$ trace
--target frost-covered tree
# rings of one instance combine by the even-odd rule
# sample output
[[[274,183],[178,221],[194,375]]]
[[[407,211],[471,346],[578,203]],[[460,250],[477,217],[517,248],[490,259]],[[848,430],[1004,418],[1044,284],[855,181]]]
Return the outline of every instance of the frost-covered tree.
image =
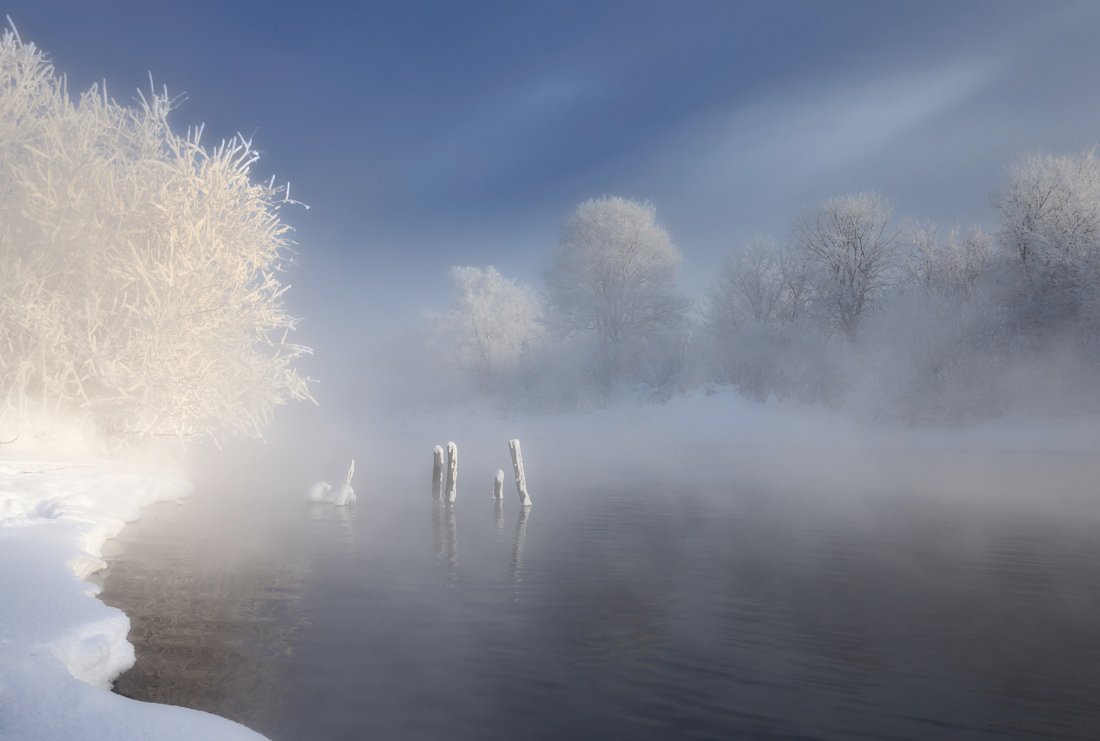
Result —
[[[739,252],[727,255],[718,269],[714,282],[708,289],[702,312],[712,333],[720,333],[753,322],[776,328],[803,319],[807,311],[810,272],[803,256],[769,237],[762,236],[756,238]]]
[[[680,327],[691,303],[677,292],[674,279],[682,257],[665,230],[657,224],[655,206],[617,197],[607,197],[585,201],[564,221],[559,246],[542,270],[550,325],[566,336],[588,335],[597,341],[593,369],[598,386],[605,390],[625,373],[658,334]]]
[[[682,258],[666,231],[656,223],[656,211],[653,205],[615,197],[604,197],[583,202],[564,223],[559,247],[541,272],[552,321],[567,332],[593,332],[608,346],[621,346],[632,340],[646,339],[661,329],[677,325],[688,309],[690,303],[676,291],[675,276]]]
[[[990,268],[994,256],[992,235],[976,227],[964,233],[957,227],[945,231],[929,223],[911,228],[906,238],[910,250],[903,269],[909,280],[928,290],[938,291],[960,298],[969,295]]]
[[[811,271],[805,258],[800,252],[769,237],[758,237],[739,252],[727,256],[719,268],[714,282],[708,290],[702,311],[707,340],[701,353],[706,378],[713,383],[736,385],[741,392],[762,400],[773,394],[778,397],[799,396],[809,400],[822,400],[828,367],[824,360],[824,335],[807,323]]]
[[[1093,149],[1070,156],[1056,157],[1033,154],[1023,158],[1011,169],[1007,186],[992,199],[1000,215],[999,241],[1004,250],[1013,255],[1022,278],[1024,299],[1029,318],[1040,323],[1050,323],[1072,317],[1083,311],[1092,315],[1100,315],[1100,217],[1100,162]]]
[[[284,312],[279,274],[287,263],[287,226],[279,220],[280,190],[248,178],[256,153],[241,139],[208,151],[200,145],[198,130],[180,138],[168,127],[169,98],[156,94],[136,107],[120,106],[95,86],[74,103],[43,54],[8,30],[0,42],[0,426],[17,427],[45,418],[79,420],[115,443],[159,436],[188,438],[220,430],[255,435],[286,398],[308,399],[306,381],[293,369],[291,360],[309,351],[284,339],[296,322]]]
[[[820,318],[830,326],[851,338],[855,336],[861,319],[869,307],[887,289],[899,264],[901,243],[899,229],[891,223],[892,209],[887,200],[877,193],[862,193],[829,200],[795,218],[790,240],[801,249],[813,268],[810,283]]]
[[[533,349],[543,331],[540,319],[543,312],[535,292],[529,287],[504,277],[492,265],[484,269],[472,267],[453,267],[450,276],[460,294],[453,308],[439,318],[437,328],[464,367],[485,379],[491,379],[501,371],[512,368]]]
[[[759,236],[738,254],[727,255],[718,269],[714,284],[708,290],[704,312],[710,323],[716,329],[724,327],[735,328],[749,321],[770,325],[778,324],[783,319],[784,287],[778,264],[779,248],[774,239]]]

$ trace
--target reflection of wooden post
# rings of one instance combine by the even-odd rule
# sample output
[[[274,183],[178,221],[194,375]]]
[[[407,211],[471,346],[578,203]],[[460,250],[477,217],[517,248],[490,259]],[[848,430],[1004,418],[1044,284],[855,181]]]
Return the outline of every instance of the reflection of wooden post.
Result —
[[[445,528],[445,539],[446,545],[448,566],[453,570],[457,565],[457,531],[455,513],[454,507],[444,507]],[[456,576],[453,572],[448,576],[448,581],[454,581]]]
[[[457,445],[453,442],[447,443],[448,466],[445,503],[452,504],[456,498],[457,472]]]
[[[530,506],[532,503],[527,491],[523,466],[520,442],[517,438],[509,441],[509,447],[514,467],[516,484],[521,506]]]
[[[443,487],[444,451],[438,444],[434,449],[433,479],[432,488],[432,501],[440,501],[442,497]]]
[[[439,504],[433,504],[432,509],[433,543],[433,555],[436,560],[441,560],[444,553],[444,542],[443,526],[441,508]]]
[[[498,470],[494,481],[493,500],[502,500],[503,496],[503,490],[504,474],[503,470]]]
[[[523,557],[523,553],[526,537],[526,530],[530,509],[526,506],[520,508],[517,524],[512,557],[511,568],[514,584],[522,580]]]

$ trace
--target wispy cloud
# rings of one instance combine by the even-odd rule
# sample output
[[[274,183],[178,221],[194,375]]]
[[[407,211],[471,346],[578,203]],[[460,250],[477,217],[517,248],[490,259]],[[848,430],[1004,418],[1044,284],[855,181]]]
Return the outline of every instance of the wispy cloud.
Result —
[[[783,183],[787,186],[819,179],[853,166],[899,144],[940,115],[967,100],[997,77],[1005,65],[998,60],[983,60],[926,72],[895,74],[863,82],[839,81],[823,87],[804,88],[792,94],[775,96],[709,117],[706,121],[698,122],[664,155],[670,169],[679,170],[682,177],[693,179],[709,188]],[[697,156],[685,156],[685,149],[694,150]]]
[[[577,118],[577,112],[597,97],[602,87],[591,77],[577,74],[562,73],[548,76],[493,95],[472,107],[470,115],[454,122],[449,131],[422,155],[411,176],[418,181],[428,178],[442,184],[454,185],[482,182],[506,175],[535,159],[545,156],[549,148],[546,140],[554,140],[562,128]]]

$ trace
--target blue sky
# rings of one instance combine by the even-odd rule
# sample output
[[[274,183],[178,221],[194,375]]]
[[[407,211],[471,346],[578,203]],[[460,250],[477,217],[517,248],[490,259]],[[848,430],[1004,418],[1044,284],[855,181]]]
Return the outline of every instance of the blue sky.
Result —
[[[876,188],[893,198],[899,215],[949,223],[991,220],[988,200],[1015,155],[1039,149],[1063,154],[1100,144],[1100,3],[1016,2],[513,2],[23,2],[6,6],[22,37],[46,50],[77,92],[104,78],[113,97],[126,102],[152,78],[187,98],[172,116],[175,127],[205,123],[209,142],[242,131],[265,153],[256,175],[291,182],[293,196],[312,207],[286,211],[301,247],[288,298],[316,349],[400,331],[427,307],[444,308],[451,298],[444,274],[452,264],[493,265],[531,284],[556,242],[559,221],[579,202],[604,193],[651,200],[684,256],[684,290],[698,296],[724,253],[757,233],[782,234],[792,213],[825,197]]]

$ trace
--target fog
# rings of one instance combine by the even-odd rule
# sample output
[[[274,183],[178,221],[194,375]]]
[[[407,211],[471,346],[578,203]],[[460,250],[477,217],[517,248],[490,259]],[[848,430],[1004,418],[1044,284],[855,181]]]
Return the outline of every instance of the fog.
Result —
[[[515,738],[536,717],[534,737],[665,737],[672,734],[844,737],[859,733],[927,738],[927,728],[1095,738],[1100,688],[1087,672],[1100,653],[1090,616],[1100,607],[1094,538],[1100,456],[1100,159],[1096,154],[1098,8],[1086,3],[789,4],[559,4],[552,8],[392,6],[322,8],[306,19],[291,7],[48,9],[16,2],[0,52],[0,434],[5,456],[104,455],[180,471],[196,488],[189,501],[153,506],[104,551],[103,600],[131,615],[138,665],[115,686],[121,694],[221,713],[279,739],[371,733],[410,738]],[[432,449],[453,442],[459,454],[456,502],[432,502]],[[305,501],[315,483],[339,484],[354,459],[354,505]],[[522,441],[530,508],[511,489],[509,440]],[[497,470],[506,471],[504,500],[491,499]]]
[[[401,142],[385,116],[354,139],[344,160],[362,158],[361,190],[339,168],[319,179],[330,136],[288,143],[281,128],[226,140],[199,137],[195,115],[218,115],[209,128],[225,131],[222,83],[208,79],[184,98],[157,87],[133,105],[115,103],[101,82],[78,104],[72,91],[91,83],[70,33],[77,11],[53,27],[28,7],[24,36],[59,40],[40,60],[33,86],[51,102],[36,114],[54,150],[24,149],[9,131],[10,222],[20,235],[5,242],[9,296],[39,297],[7,303],[4,428],[17,436],[19,425],[71,426],[121,453],[169,437],[193,477],[230,476],[238,459],[218,451],[241,445],[286,470],[293,459],[297,487],[337,475],[355,457],[361,482],[389,460],[415,461],[436,444],[458,441],[468,467],[494,472],[502,439],[544,439],[559,463],[604,480],[646,467],[673,475],[687,449],[712,450],[716,470],[767,481],[778,471],[815,480],[849,468],[880,482],[866,466],[829,464],[838,445],[854,457],[887,447],[1047,450],[1092,446],[1091,419],[1100,401],[1095,338],[1100,246],[1099,164],[1090,147],[1092,98],[1062,94],[1088,60],[1078,37],[1096,18],[1089,6],[1068,4],[1050,12],[1000,3],[964,17],[971,44],[941,29],[927,49],[897,29],[910,14],[868,17],[884,34],[844,59],[829,57],[811,74],[806,60],[785,59],[753,84],[715,77],[679,99],[663,76],[644,86],[647,54],[631,43],[599,53],[583,33],[574,60],[541,48],[520,76],[504,80],[481,70],[474,107],[445,132],[424,122],[424,97],[406,100],[418,125],[402,134],[434,141],[395,175],[387,197],[367,164],[380,164],[371,135]],[[118,211],[128,237],[153,249],[187,225],[189,205],[172,202],[130,212],[121,200],[58,201],[48,186],[55,175],[107,193],[104,183],[154,189],[142,167],[69,171],[66,126],[93,128],[113,118],[187,156],[156,154],[174,168],[204,168],[205,188],[224,187],[225,205],[239,193],[258,200],[247,218],[223,204],[203,221],[235,232],[216,259],[197,235],[167,258],[132,259],[103,216]],[[603,129],[588,143],[570,140],[586,103],[624,98],[643,111],[647,94],[681,101],[680,117],[651,115],[611,146]],[[655,53],[662,58],[695,43],[718,54],[722,34],[702,33],[709,11],[689,16]],[[1045,108],[1008,88],[1050,69]],[[218,278],[184,286],[172,276],[240,258]],[[638,20],[637,44],[657,38],[661,12]],[[783,29],[783,15],[721,18]],[[374,81],[374,89],[400,111],[402,88]],[[606,78],[586,70],[580,60],[600,59],[619,72]],[[1029,39],[1009,53],[996,39],[1015,34]],[[757,450],[734,467],[727,446]],[[129,140],[111,143],[125,160],[140,148]],[[245,283],[229,285],[232,271],[252,271]],[[233,442],[241,434],[263,435],[267,443]],[[882,49],[892,34],[902,41],[891,56]],[[173,69],[170,43],[156,62]],[[435,77],[423,81],[453,106]],[[846,5],[829,24],[862,11]],[[55,167],[42,183],[25,173]],[[13,35],[8,56],[25,53]],[[364,70],[343,57],[353,78]],[[260,180],[277,168],[283,180]]]
[[[777,735],[805,730],[842,736],[853,728],[926,737],[925,724],[938,724],[934,737],[963,738],[990,725],[1039,734],[1057,725],[1069,739],[1093,733],[1091,662],[1094,655],[1095,494],[1100,426],[1093,422],[1017,420],[950,430],[857,422],[840,412],[755,402],[731,392],[576,413],[504,416],[476,405],[448,411],[372,417],[385,425],[317,423],[319,408],[288,409],[269,429],[269,442],[239,441],[192,449],[184,465],[197,490],[184,505],[152,511],[124,532],[105,580],[104,599],[131,614],[140,664],[118,682],[127,695],[222,713],[274,738],[353,737],[366,729],[432,738],[507,738],[521,728],[547,740],[580,729],[595,737],[666,737],[671,729],[766,729]],[[454,440],[459,450],[458,495],[453,507],[431,502],[431,446]],[[491,500],[493,474],[509,467],[507,439],[521,437],[532,507],[521,508],[510,480],[500,506]],[[349,508],[302,501],[314,480],[337,481],[355,457],[357,502]],[[816,698],[792,713],[791,696]]]

